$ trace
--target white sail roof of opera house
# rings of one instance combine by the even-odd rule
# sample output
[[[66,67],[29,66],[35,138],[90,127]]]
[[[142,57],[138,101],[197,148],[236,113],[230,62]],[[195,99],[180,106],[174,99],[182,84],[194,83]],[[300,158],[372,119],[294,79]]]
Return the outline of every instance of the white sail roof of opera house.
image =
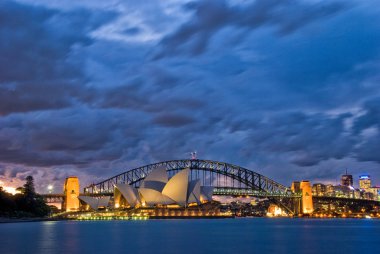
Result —
[[[110,197],[109,196],[101,197],[82,196],[81,196],[77,197],[83,202],[89,205],[91,209],[96,210],[97,210],[102,207],[108,207],[110,199]]]
[[[168,205],[177,203],[175,201],[164,195],[160,192],[153,189],[145,188],[139,188],[138,190],[141,195],[142,202],[146,204],[145,205],[149,206],[153,206],[157,204]]]
[[[190,169],[184,169],[178,173],[171,178],[165,186],[163,190],[162,189],[162,194],[170,198],[175,201],[175,203],[179,204],[181,206],[186,206],[187,202],[187,200],[188,180]]]
[[[161,192],[165,186],[168,182],[168,177],[166,172],[166,168],[165,166],[161,166],[153,170],[147,175],[142,183],[141,182],[140,188],[144,188],[153,189],[159,192]]]
[[[115,202],[121,203],[120,202],[121,197],[124,197],[126,201],[130,206],[134,207],[140,204],[139,195],[137,189],[132,186],[125,184],[115,184],[114,194],[114,198]]]
[[[164,166],[152,170],[145,178],[138,189],[128,184],[116,184],[114,193],[115,203],[115,207],[119,207],[122,197],[126,203],[126,207],[135,207],[141,205],[151,206],[160,205],[170,205],[175,204],[184,207],[191,203],[195,203],[200,204],[201,202],[212,201],[213,186],[200,186],[200,179],[189,181],[190,169],[183,169],[169,179],[165,168]]]
[[[190,203],[195,203],[199,204],[202,202],[200,201],[201,191],[200,180],[198,179],[190,182],[189,183],[187,194],[187,202]],[[207,200],[206,198],[205,200]]]

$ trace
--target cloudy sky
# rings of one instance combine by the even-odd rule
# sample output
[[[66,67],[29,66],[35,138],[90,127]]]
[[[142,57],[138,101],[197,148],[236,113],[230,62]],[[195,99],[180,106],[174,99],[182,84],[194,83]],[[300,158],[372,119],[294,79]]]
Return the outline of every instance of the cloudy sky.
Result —
[[[82,187],[135,167],[164,160],[190,158],[189,152],[196,150],[199,158],[230,162],[256,171],[288,186],[292,180],[307,179],[335,183],[346,168],[357,177],[362,173],[368,173],[380,186],[380,6],[376,0],[333,0],[329,1],[309,0],[235,0],[223,1],[147,0],[143,1],[99,0],[1,0],[0,5],[0,180],[7,185],[19,186],[27,175],[34,175],[40,191],[46,190],[46,186],[52,182],[60,192],[65,176],[79,175]]]

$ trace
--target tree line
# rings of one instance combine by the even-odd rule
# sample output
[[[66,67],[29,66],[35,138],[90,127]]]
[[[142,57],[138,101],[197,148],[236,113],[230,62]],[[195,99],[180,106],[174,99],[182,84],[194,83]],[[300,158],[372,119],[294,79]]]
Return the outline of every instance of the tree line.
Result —
[[[13,195],[9,193],[4,191],[2,187],[0,187],[0,217],[42,217],[47,216],[50,212],[50,208],[45,202],[42,197],[35,192],[34,181],[32,176],[26,176],[26,183],[21,187],[17,188],[21,193]]]

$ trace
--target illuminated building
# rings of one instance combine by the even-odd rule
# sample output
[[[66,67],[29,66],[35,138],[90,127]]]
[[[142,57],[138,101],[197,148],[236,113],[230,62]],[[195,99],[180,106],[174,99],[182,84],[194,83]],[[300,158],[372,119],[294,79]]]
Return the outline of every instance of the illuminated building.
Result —
[[[267,216],[271,217],[276,216],[286,216],[286,213],[279,207],[277,205],[271,204],[268,208]]]
[[[64,186],[64,210],[67,211],[78,211],[80,206],[80,202],[78,197],[79,195],[80,186],[79,184],[79,180],[77,177],[71,176],[67,178],[66,178]]]
[[[373,195],[373,199],[376,200],[380,201],[380,187],[372,187],[368,189],[368,192],[371,192]]]
[[[326,185],[325,185],[321,183],[315,183],[317,184],[313,184],[312,192],[313,190],[313,195],[317,196],[321,196],[325,195],[326,191]]]
[[[326,184],[326,194],[330,196],[334,195],[334,186],[332,184],[328,184],[327,186]]]
[[[361,190],[368,190],[371,186],[371,180],[369,175],[363,175],[359,176],[359,186]]]
[[[353,186],[353,176],[348,174],[347,175],[347,171],[346,169],[346,174],[342,175],[341,178],[341,185],[344,186]]]
[[[364,192],[363,194],[362,192],[362,197],[365,199],[372,200],[376,197],[375,196],[372,192]]]
[[[164,166],[151,171],[145,178],[138,189],[128,184],[116,184],[114,192],[114,204],[115,208],[132,207],[151,207],[165,205],[174,205],[182,207],[186,207],[190,204],[199,204],[212,200],[213,186],[200,186],[200,179],[189,181],[189,177],[190,169],[183,169],[169,180]]]
[[[141,205],[139,198],[139,195],[136,189],[131,186],[127,184],[115,184],[114,193],[114,204],[115,208],[124,207],[135,207]]]
[[[309,214],[313,212],[313,205],[312,194],[312,190],[311,186],[310,181],[301,181],[300,186],[300,188],[302,192],[302,213],[305,214]]]

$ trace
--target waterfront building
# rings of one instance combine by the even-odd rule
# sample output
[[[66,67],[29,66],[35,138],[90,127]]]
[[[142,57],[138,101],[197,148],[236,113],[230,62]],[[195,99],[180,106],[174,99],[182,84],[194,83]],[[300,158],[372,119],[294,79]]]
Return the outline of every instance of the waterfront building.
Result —
[[[351,192],[351,195],[352,197],[356,199],[360,199],[361,197],[361,191],[359,189],[355,189],[353,192],[353,196]]]
[[[359,177],[359,187],[362,191],[363,190],[367,191],[371,186],[371,180],[369,175],[362,175],[360,176]]]
[[[347,169],[346,171],[346,174],[342,175],[341,178],[341,185],[344,186],[353,186],[353,176],[347,173]]]
[[[62,210],[69,211],[78,211],[80,206],[80,202],[78,197],[79,195],[80,188],[79,181],[78,177],[74,176],[69,176],[71,177],[66,178],[64,185],[64,209]]]
[[[287,216],[286,212],[278,206],[273,204],[272,204],[268,207],[268,211],[266,215],[269,217],[276,217],[283,216]]]
[[[362,192],[362,198],[370,200],[373,200],[374,198],[374,194],[371,192]]]
[[[200,179],[189,181],[189,177],[190,169],[183,169],[169,180],[168,178],[165,166],[154,170],[145,177],[139,188],[136,188],[127,184],[115,184],[114,199],[114,208],[133,207],[144,207],[167,206],[173,206],[186,207],[190,205],[198,205],[212,200],[213,188],[212,186],[200,186]]]
[[[376,200],[380,201],[380,187],[375,186],[370,188],[369,187],[368,192],[369,192],[373,194],[373,199]]]
[[[339,186],[334,186],[334,196],[336,197],[349,198],[353,198],[354,196],[354,191],[355,191],[352,187],[348,186],[338,185]]]
[[[334,194],[334,186],[332,184],[328,184],[327,186],[326,184],[326,194],[329,196],[333,196]]]
[[[315,183],[317,184],[313,184],[312,193],[313,191],[313,196],[324,196],[326,193],[326,185],[325,185],[321,183]]]

